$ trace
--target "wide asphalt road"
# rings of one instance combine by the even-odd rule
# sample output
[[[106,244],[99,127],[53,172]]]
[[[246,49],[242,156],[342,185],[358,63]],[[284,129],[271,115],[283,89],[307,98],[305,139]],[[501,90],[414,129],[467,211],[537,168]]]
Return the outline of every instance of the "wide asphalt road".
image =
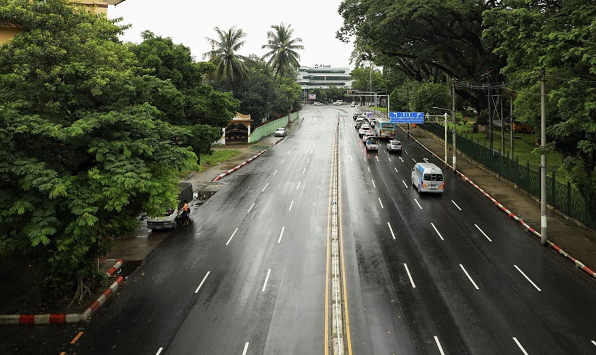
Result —
[[[37,354],[173,354],[327,354],[330,348],[329,309],[327,274],[328,261],[331,155],[335,128],[340,125],[340,237],[343,242],[347,312],[345,340],[348,354],[596,354],[595,289],[593,281],[537,242],[466,183],[445,171],[446,189],[442,195],[420,195],[411,186],[410,172],[415,162],[426,161],[442,165],[399,131],[398,136],[404,147],[403,154],[390,154],[385,151],[366,153],[353,125],[354,107],[306,107],[284,140],[253,162],[221,180],[226,186],[192,214],[192,225],[175,230],[127,280],[122,292],[108,301],[88,323],[48,327],[3,327],[0,353]],[[83,333],[73,345],[70,340]]]

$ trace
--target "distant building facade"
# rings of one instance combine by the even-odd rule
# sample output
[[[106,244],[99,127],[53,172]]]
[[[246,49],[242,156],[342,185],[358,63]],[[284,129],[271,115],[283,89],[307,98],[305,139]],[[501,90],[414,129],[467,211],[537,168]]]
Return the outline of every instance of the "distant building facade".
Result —
[[[333,67],[329,65],[316,65],[313,67],[301,66],[298,70],[297,82],[302,88],[303,92],[312,89],[320,88],[321,89],[326,89],[330,87],[351,88],[353,80],[352,80],[350,67]]]
[[[108,5],[116,5],[125,1],[126,0],[70,0],[71,2],[75,2],[80,3],[86,6],[90,12],[97,14],[101,13],[107,15]],[[20,31],[15,24],[7,23],[0,23],[0,44],[6,43],[16,35]]]

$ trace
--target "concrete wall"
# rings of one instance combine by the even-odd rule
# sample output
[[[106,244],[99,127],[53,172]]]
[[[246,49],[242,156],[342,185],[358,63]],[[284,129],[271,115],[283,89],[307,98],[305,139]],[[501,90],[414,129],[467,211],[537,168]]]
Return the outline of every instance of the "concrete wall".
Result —
[[[287,126],[289,122],[295,121],[299,116],[299,112],[293,112],[289,117],[287,116],[281,118],[267,123],[263,125],[258,127],[253,131],[249,137],[249,143],[257,142],[263,137],[273,134],[277,128],[283,127]]]

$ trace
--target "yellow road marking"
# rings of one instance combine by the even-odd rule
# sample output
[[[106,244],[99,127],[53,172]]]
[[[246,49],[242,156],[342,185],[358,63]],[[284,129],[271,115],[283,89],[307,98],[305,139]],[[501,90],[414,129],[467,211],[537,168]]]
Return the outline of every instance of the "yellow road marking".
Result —
[[[348,349],[348,354],[352,355],[352,350],[350,330],[350,325],[348,307],[348,301],[346,281],[346,277],[344,257],[343,231],[342,227],[341,198],[341,168],[340,164],[342,159],[338,159],[338,202],[339,224],[340,239],[341,251],[340,250],[341,257],[342,273],[343,293],[345,316],[346,330],[346,334]],[[339,139],[339,133],[338,135],[338,141]]]
[[[71,342],[71,344],[75,344],[78,339],[83,335],[83,332],[79,332]]]

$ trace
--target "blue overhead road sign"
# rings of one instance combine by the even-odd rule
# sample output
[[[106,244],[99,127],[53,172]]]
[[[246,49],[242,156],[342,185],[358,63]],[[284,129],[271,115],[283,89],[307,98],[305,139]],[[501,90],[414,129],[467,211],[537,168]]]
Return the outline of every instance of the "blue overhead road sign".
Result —
[[[390,112],[390,123],[407,123],[424,124],[424,112]]]

